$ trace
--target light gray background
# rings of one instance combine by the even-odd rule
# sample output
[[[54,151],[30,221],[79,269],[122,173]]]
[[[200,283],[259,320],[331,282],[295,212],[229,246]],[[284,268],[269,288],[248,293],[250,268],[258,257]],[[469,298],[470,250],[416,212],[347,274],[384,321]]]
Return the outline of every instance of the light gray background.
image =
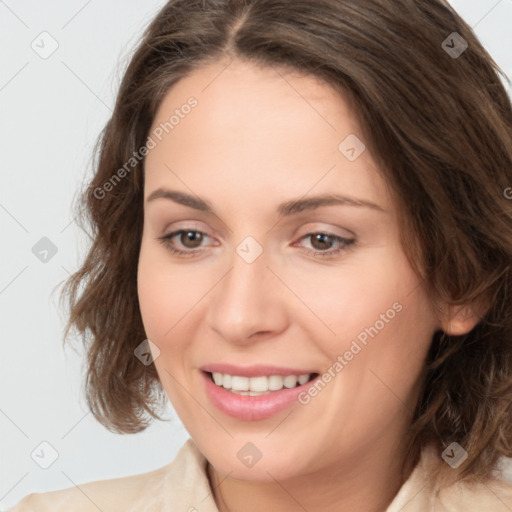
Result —
[[[149,471],[170,462],[189,435],[170,407],[168,415],[173,421],[156,423],[142,434],[121,436],[110,433],[88,414],[82,394],[81,351],[63,350],[61,342],[65,317],[58,305],[58,284],[78,267],[88,241],[73,220],[71,201],[84,180],[90,177],[92,148],[111,111],[122,73],[143,29],[165,2],[128,0],[6,1],[0,1],[0,81],[1,123],[0,219],[2,236],[0,274],[1,347],[0,368],[0,455],[0,507],[6,509],[30,492],[48,491],[86,482]],[[452,4],[474,29],[481,41],[504,71],[512,78],[512,0],[452,0]],[[58,459],[47,469],[42,469],[30,455],[44,440],[58,452]],[[32,248],[43,237],[50,238],[58,252],[45,263],[33,255]],[[33,40],[41,52],[52,47],[49,36],[39,36],[46,30],[58,44],[56,51],[44,60],[31,47]],[[40,462],[51,456],[51,449],[37,450]]]

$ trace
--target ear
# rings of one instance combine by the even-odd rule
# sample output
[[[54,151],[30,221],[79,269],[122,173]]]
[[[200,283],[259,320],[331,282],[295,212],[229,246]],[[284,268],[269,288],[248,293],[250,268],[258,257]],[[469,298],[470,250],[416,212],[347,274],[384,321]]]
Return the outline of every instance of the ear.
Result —
[[[459,336],[469,333],[482,319],[485,313],[485,308],[467,305],[451,305],[446,308],[446,312],[444,316],[441,320],[441,329],[447,334],[453,336]]]

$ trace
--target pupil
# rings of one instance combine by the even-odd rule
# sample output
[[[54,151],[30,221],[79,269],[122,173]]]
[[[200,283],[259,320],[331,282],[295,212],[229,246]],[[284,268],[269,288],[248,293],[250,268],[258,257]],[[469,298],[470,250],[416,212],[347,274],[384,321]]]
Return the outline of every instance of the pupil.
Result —
[[[331,235],[323,234],[316,234],[314,238],[315,241],[320,243],[320,247],[317,248],[324,248],[322,249],[329,248],[329,241],[326,242],[326,238],[328,240],[330,236]]]
[[[189,247],[190,246],[186,243],[192,241],[192,247],[195,247],[194,242],[199,242],[199,245],[202,239],[202,234],[192,231],[187,231],[189,232],[185,232],[182,234],[182,242],[183,242],[185,246]],[[184,240],[183,238],[184,236],[185,238]]]

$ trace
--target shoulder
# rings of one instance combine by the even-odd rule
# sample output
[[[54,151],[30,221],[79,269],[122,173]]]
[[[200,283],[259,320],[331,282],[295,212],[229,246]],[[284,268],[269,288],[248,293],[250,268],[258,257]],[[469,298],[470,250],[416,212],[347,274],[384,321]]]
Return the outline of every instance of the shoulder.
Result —
[[[165,466],[149,472],[125,477],[89,482],[60,490],[42,493],[32,493],[25,497],[13,508],[7,512],[84,512],[121,512],[153,510],[160,510],[164,505],[164,500],[176,504],[182,501],[190,503],[192,493],[198,488],[201,492],[201,499],[210,491],[205,471],[206,460],[196,447],[192,440],[188,438],[172,462]],[[186,487],[189,483],[193,487]]]
[[[436,498],[445,507],[441,510],[472,512],[479,512],[483,510],[487,510],[495,512],[510,512],[512,509],[512,475],[509,473],[512,468],[512,459],[504,457],[500,461],[501,469],[494,473],[494,478],[487,481],[475,482],[470,482],[462,481],[446,487],[442,487],[438,489]]]
[[[434,510],[438,512],[480,512],[484,511],[501,512],[510,512],[512,508],[512,481],[506,467],[512,466],[512,460],[503,458],[502,466],[505,470],[500,473],[495,473],[495,478],[485,482],[456,481],[450,473],[452,471],[442,459],[438,449],[433,444],[425,447],[419,462],[408,479],[404,484],[386,512],[422,512],[426,510]]]
[[[476,512],[484,511],[501,512],[510,512],[512,509],[512,485],[508,482],[497,479],[489,482],[473,483],[462,482],[446,488],[440,489],[437,494],[435,503],[443,504],[441,510],[445,511]]]
[[[60,490],[42,493],[32,493],[25,497],[12,509],[7,512],[37,512],[73,510],[74,512],[105,511],[117,511],[126,510],[127,503],[131,503],[144,493],[146,493],[151,489],[157,487],[169,469],[169,465],[150,472],[126,477],[90,482]]]

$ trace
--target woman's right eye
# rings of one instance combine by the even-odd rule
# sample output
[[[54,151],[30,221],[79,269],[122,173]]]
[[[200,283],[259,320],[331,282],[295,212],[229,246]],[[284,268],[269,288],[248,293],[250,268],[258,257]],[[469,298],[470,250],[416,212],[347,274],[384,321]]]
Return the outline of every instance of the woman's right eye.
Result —
[[[176,230],[157,239],[172,253],[187,256],[194,256],[198,251],[198,246],[206,237],[209,238],[205,233],[194,229],[179,229],[181,230]],[[181,245],[190,250],[184,250],[176,247],[172,240],[176,237]]]

